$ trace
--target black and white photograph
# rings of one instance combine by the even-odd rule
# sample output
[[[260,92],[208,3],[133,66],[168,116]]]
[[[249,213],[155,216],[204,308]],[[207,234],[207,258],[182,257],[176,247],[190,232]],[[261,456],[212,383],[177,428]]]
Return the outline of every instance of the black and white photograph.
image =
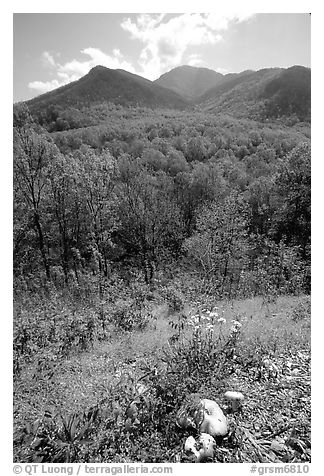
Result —
[[[206,13],[149,13],[13,13],[13,137],[12,152],[13,240],[13,344],[13,473],[43,474],[50,470],[56,474],[105,474],[154,472],[176,474],[175,463],[196,464],[248,463],[245,474],[263,475],[281,468],[297,473],[309,473],[311,458],[311,13],[288,13],[218,12],[217,7]],[[222,466],[209,465],[210,474],[222,473]]]

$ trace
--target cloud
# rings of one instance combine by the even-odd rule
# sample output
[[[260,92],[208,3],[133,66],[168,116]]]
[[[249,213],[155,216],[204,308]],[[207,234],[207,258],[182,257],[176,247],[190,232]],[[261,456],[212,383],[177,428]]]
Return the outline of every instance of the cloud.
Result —
[[[53,79],[55,80],[43,82],[41,81],[34,81],[29,83],[28,86],[29,88],[34,89],[40,93],[44,93],[57,88],[61,86],[61,85],[66,83],[62,83],[57,80]]]
[[[48,52],[46,51],[45,50],[42,54],[42,60],[45,66],[53,66],[53,68],[56,64],[56,63],[53,56]]]
[[[215,71],[220,73],[224,75],[229,73],[230,71],[224,68],[218,67],[220,68],[216,68]]]
[[[249,20],[255,15],[251,14],[239,14],[223,15],[216,13],[203,14],[195,13],[185,13],[164,21],[166,14],[141,14],[134,20],[127,18],[121,23],[121,27],[130,34],[132,38],[138,40],[144,44],[138,62],[141,69],[141,74],[150,79],[155,79],[161,74],[174,67],[184,63],[198,65],[200,60],[199,56],[187,56],[189,47],[196,46],[201,46],[209,44],[215,44],[223,40],[223,33],[233,24]]]
[[[53,73],[54,71],[55,78],[48,81],[33,81],[28,84],[28,87],[35,90],[39,93],[44,93],[52,90],[76,80],[88,73],[91,68],[97,65],[101,65],[113,69],[124,69],[130,72],[135,72],[133,65],[127,61],[125,59],[120,50],[114,49],[110,55],[103,52],[99,48],[88,47],[80,51],[86,58],[82,60],[78,60],[74,59],[63,64],[56,62],[54,58],[49,52],[45,51],[41,54],[41,59],[44,65],[50,68]]]
[[[88,73],[91,68],[97,65],[101,65],[113,69],[124,69],[130,72],[138,74],[152,80],[156,79],[162,74],[174,67],[184,64],[195,66],[203,66],[204,62],[200,54],[192,51],[191,47],[215,44],[224,40],[224,33],[231,25],[250,20],[255,14],[236,14],[224,15],[216,13],[201,14],[197,13],[185,13],[168,18],[169,14],[138,14],[135,19],[125,18],[121,24],[121,28],[130,35],[132,39],[140,41],[142,45],[140,55],[130,64],[119,49],[114,49],[111,54],[107,54],[95,47],[87,47],[80,51],[84,59],[73,59],[63,64],[54,59],[60,57],[59,52],[54,56],[46,50],[42,53],[41,58],[43,65],[50,70],[53,79],[45,81],[33,81],[29,83],[28,87],[35,90],[39,93],[43,93],[76,80]]]
[[[190,66],[201,67],[208,67],[205,62],[198,53],[194,53],[189,55],[186,58],[186,64]]]

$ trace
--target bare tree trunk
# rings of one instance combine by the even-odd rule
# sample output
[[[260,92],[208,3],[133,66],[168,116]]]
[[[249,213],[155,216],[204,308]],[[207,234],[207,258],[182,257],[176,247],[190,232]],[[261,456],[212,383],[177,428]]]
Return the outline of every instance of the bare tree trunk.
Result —
[[[37,231],[39,244],[39,247],[42,257],[45,270],[47,279],[50,280],[51,278],[50,271],[50,267],[47,259],[44,242],[44,238],[42,229],[39,217],[39,215],[36,211],[34,214],[34,220]]]

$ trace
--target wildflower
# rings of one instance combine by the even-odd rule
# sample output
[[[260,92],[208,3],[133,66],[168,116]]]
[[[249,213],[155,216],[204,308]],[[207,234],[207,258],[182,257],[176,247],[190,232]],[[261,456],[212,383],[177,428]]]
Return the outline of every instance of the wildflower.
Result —
[[[211,312],[210,315],[210,317],[215,318],[213,317],[218,317],[218,313],[216,312]]]
[[[239,321],[235,320],[232,320],[233,324],[233,327],[237,327],[238,329],[242,327],[242,325]]]
[[[233,325],[232,326],[230,329],[230,333],[233,334],[235,334],[239,332],[241,327],[242,327],[242,325],[239,321],[233,320],[232,321]]]
[[[226,319],[224,317],[220,317],[217,321],[219,323],[226,323]]]
[[[189,321],[189,325],[194,326],[198,324],[199,322],[199,317],[198,315],[194,315],[193,317],[192,315]]]

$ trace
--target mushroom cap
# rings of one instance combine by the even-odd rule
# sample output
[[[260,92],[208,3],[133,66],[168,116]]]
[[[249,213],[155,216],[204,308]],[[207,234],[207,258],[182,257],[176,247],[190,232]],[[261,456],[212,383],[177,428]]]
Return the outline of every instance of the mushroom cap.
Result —
[[[197,462],[203,461],[208,458],[212,458],[214,454],[214,447],[216,443],[214,439],[210,434],[202,433],[199,437],[197,442],[194,437],[190,436],[186,439],[184,448],[186,452],[191,452],[195,457]]]
[[[202,433],[199,438],[198,440],[199,454],[197,457],[197,462],[205,461],[205,460],[209,458],[213,458],[214,454],[214,448],[216,444],[214,438],[210,435],[206,433]]]
[[[186,452],[193,451],[191,452],[195,452],[197,451],[196,446],[196,441],[194,437],[192,436],[190,436],[186,439],[184,448]]]
[[[203,399],[202,398],[201,403],[204,409],[205,413],[209,414],[207,415],[216,416],[223,415],[222,411],[220,407],[215,401],[208,399]]]
[[[208,456],[212,457],[214,452],[214,447],[216,444],[216,442],[214,438],[210,435],[206,433],[201,433],[201,434],[198,440],[198,443],[201,444],[203,449],[204,449],[204,453]]]
[[[228,431],[227,422],[226,418],[223,412],[219,406],[215,401],[207,399],[203,399],[201,402],[203,406],[204,410],[204,417],[199,429],[201,433],[206,433],[212,436],[222,436],[226,435]]]
[[[230,401],[242,401],[244,400],[244,396],[242,393],[234,391],[228,391],[223,395]]]

